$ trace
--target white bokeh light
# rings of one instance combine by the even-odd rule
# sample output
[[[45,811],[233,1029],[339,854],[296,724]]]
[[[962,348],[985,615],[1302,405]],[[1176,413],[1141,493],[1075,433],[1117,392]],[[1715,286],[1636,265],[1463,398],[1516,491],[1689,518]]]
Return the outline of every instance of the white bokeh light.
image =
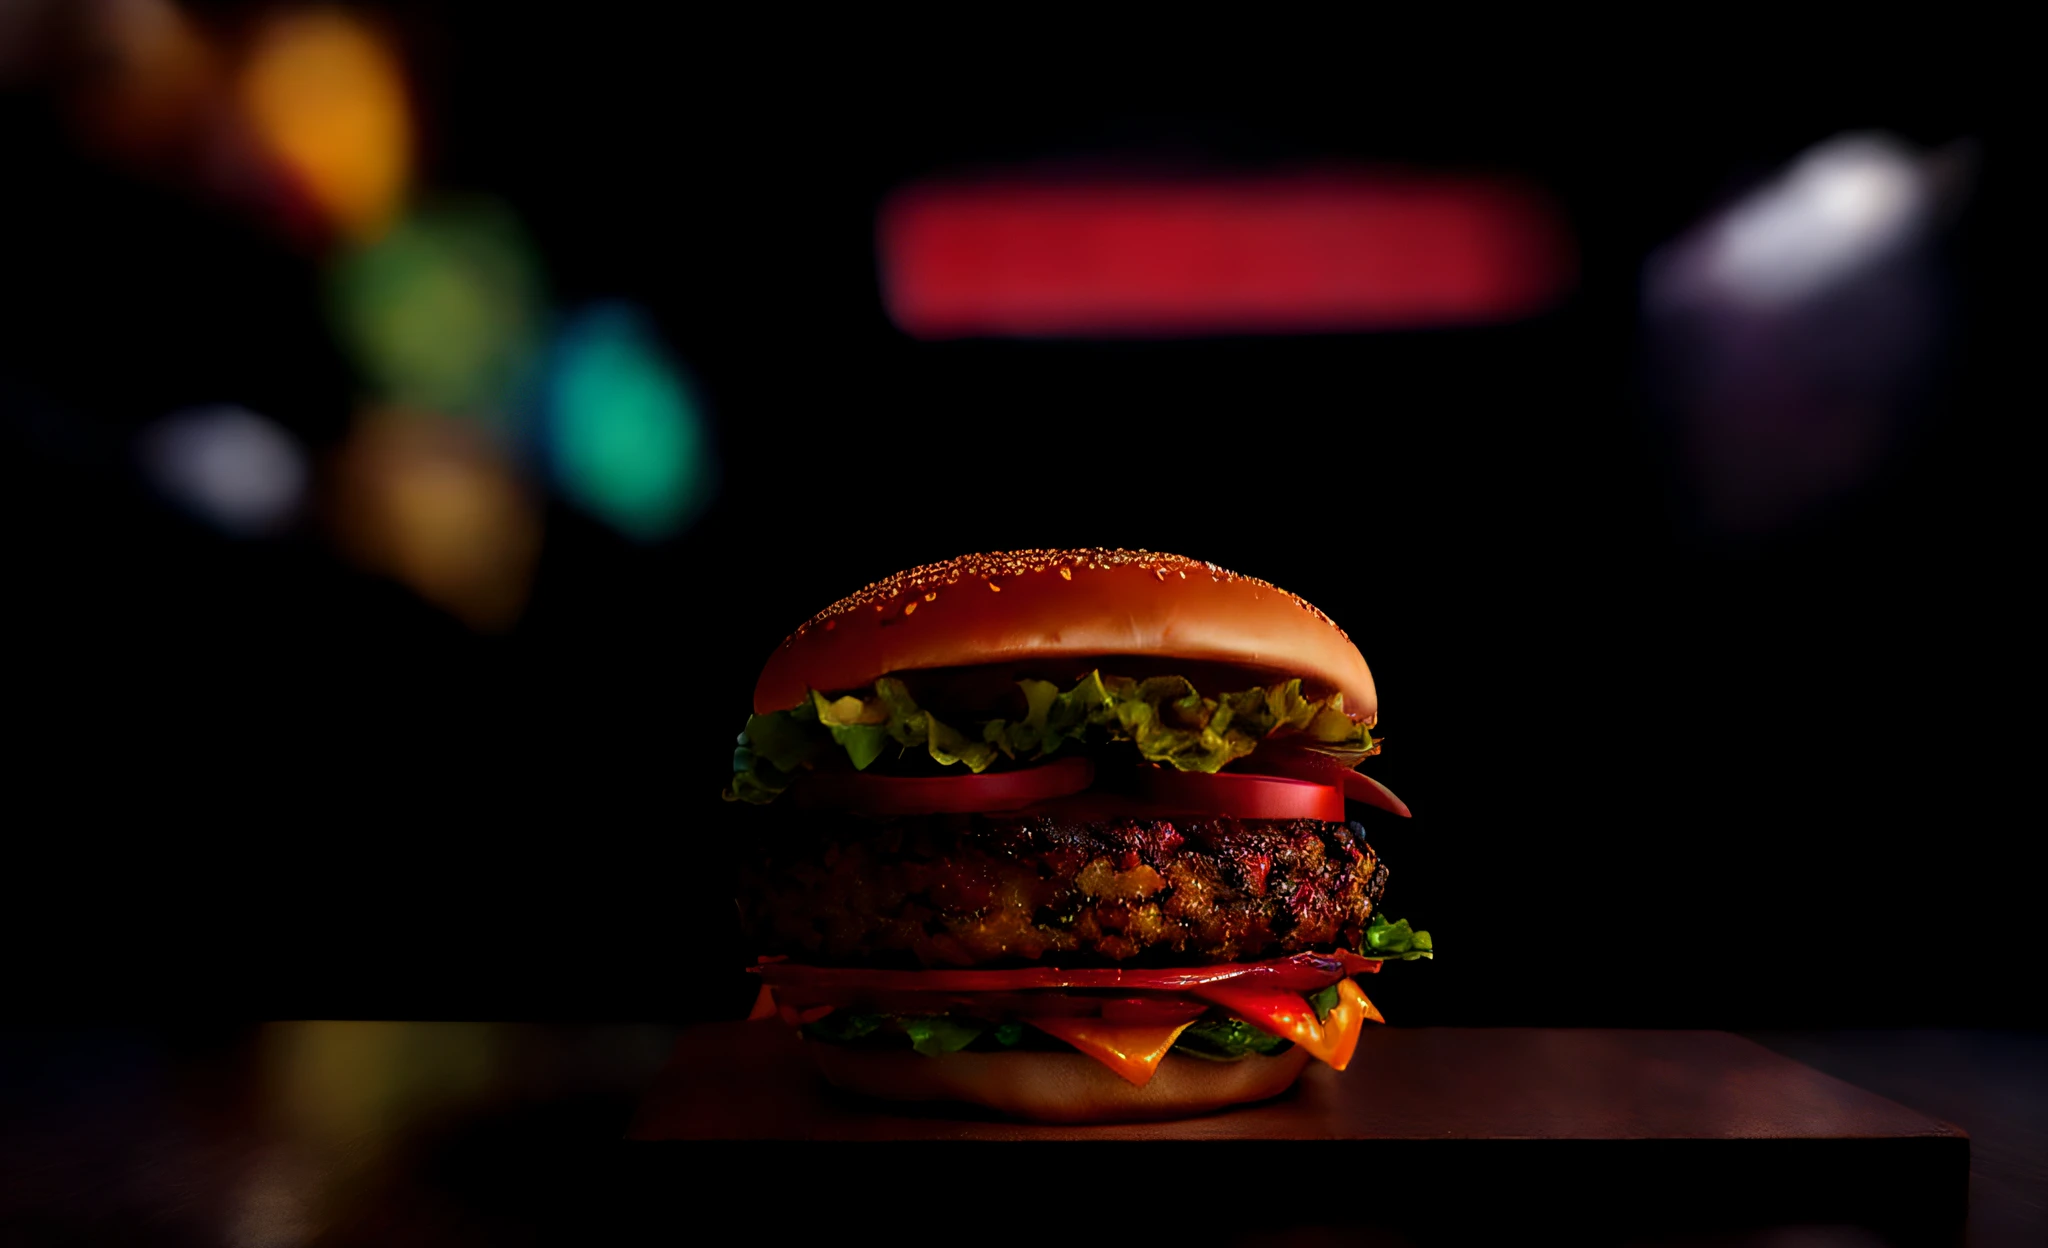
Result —
[[[238,536],[261,536],[287,527],[298,513],[309,479],[306,455],[292,435],[272,421],[240,406],[218,405],[183,410],[165,417],[142,432],[138,450],[143,470],[154,485],[183,508],[223,530]]]
[[[1889,135],[1858,133],[1839,136],[1813,147],[1775,177],[1747,194],[1651,261],[1649,294],[1654,306],[1674,307],[1705,303],[1765,310],[1798,305],[1891,258],[1921,234],[1939,197],[1939,164]]]

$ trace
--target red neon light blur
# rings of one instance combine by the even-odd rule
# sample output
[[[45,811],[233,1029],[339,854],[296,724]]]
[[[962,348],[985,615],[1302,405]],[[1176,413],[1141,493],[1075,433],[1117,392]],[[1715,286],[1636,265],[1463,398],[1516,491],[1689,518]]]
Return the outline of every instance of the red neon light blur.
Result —
[[[899,192],[881,209],[878,238],[884,299],[898,328],[921,339],[984,336],[1151,336],[1398,329],[1501,321],[1538,312],[1564,288],[1571,262],[1564,232],[1542,198],[1513,182],[1320,174],[1223,182],[927,183]]]

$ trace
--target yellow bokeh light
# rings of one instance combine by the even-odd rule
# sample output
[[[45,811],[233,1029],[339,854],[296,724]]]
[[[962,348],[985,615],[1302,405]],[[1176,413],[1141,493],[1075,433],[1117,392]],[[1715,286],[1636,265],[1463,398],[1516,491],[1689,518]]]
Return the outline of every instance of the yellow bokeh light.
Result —
[[[389,410],[371,413],[360,422],[336,465],[335,500],[340,539],[359,563],[406,583],[424,598],[482,631],[502,630],[514,623],[525,606],[539,552],[541,525],[537,507],[514,476],[512,467],[478,430],[441,419]]]
[[[258,29],[240,80],[240,97],[258,136],[338,229],[354,238],[373,238],[389,224],[401,203],[413,160],[413,125],[402,74],[388,43],[357,19],[339,10],[317,9],[279,14]]]
[[[269,1025],[261,1034],[265,1097],[296,1141],[319,1145],[374,1146],[402,1134],[409,1120],[479,1095],[491,1084],[500,1046],[497,1027],[490,1024],[314,1021]]]

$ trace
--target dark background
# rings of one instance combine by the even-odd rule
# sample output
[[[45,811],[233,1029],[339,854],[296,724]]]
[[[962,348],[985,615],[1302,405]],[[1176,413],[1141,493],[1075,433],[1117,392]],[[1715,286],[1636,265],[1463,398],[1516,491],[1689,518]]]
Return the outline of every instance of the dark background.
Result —
[[[788,630],[827,601],[898,568],[971,550],[1068,545],[1148,546],[1208,559],[1299,591],[1347,627],[1376,672],[1387,751],[1370,765],[1418,814],[1369,826],[1393,872],[1389,906],[1434,933],[1443,956],[1382,975],[1373,994],[1397,1023],[1767,1026],[2035,1024],[2033,890],[2024,872],[2034,667],[2022,649],[2024,460],[2001,334],[2016,245],[2009,126],[1967,70],[1904,41],[1870,56],[1754,58],[1666,73],[1649,48],[1623,56],[1455,58],[1446,44],[1307,30],[1204,56],[1027,31],[1079,56],[1036,55],[1005,33],[862,32],[858,45],[594,5],[529,17],[446,3],[402,15],[436,183],[500,194],[533,231],[561,301],[625,294],[649,307],[713,413],[723,477],[715,507],[677,540],[645,548],[555,506],[532,605],[509,636],[477,637],[399,588],[353,571],[314,537],[231,544],[155,503],[107,449],[161,411],[232,396],[324,444],[345,427],[353,383],[323,320],[317,274],[290,250],[84,155],[43,98],[18,92],[0,113],[0,351],[9,733],[4,904],[13,1015],[701,1018],[744,1010],[746,951],[705,847],[748,831],[718,794],[759,662]],[[1575,293],[1540,319],[1490,329],[1153,343],[915,343],[890,326],[876,296],[873,209],[907,177],[1037,160],[1228,172],[1327,158],[1522,174],[1557,197],[1580,249]],[[1682,448],[1646,368],[1639,294],[1645,256],[1814,142],[1869,126],[1924,144],[1978,140],[1977,190],[1940,245],[1943,366],[1861,488],[1771,533],[1734,539],[1702,526],[1686,491]]]

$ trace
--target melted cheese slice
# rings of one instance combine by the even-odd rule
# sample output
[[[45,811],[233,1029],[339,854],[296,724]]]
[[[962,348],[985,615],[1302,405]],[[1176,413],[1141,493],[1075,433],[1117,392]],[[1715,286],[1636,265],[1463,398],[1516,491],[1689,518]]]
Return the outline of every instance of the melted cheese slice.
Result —
[[[1339,1000],[1323,1023],[1325,1030],[1335,1041],[1333,1049],[1336,1058],[1329,1063],[1338,1071],[1346,1069],[1353,1055],[1365,1021],[1369,1020],[1385,1024],[1385,1018],[1352,980],[1346,979],[1339,983]]]
[[[1319,1022],[1311,1005],[1302,994],[1290,990],[1237,986],[1230,982],[1193,989],[1193,994],[1226,1010],[1270,1033],[1292,1041],[1338,1071],[1346,1068],[1353,1054],[1364,1020],[1384,1022],[1384,1018],[1352,980],[1340,980],[1338,1001],[1324,1021]]]
[[[1289,990],[1239,986],[1234,981],[1192,989],[1190,995],[1221,1007],[1272,1034],[1292,1041],[1338,1071],[1344,1070],[1352,1058],[1364,1021],[1386,1022],[1383,1016],[1352,979],[1339,980],[1339,999],[1321,1023],[1303,994]],[[1049,1016],[1024,1020],[1100,1062],[1134,1086],[1146,1086],[1177,1039],[1194,1020],[1177,1024],[1110,1024],[1094,1018]],[[832,1011],[830,1006],[800,1011],[778,1003],[769,987],[764,984],[749,1015],[749,1021],[779,1016],[793,1026],[813,1021]]]
[[[1042,1017],[1024,1020],[1031,1025],[1054,1036],[1100,1062],[1128,1082],[1141,1087],[1150,1081],[1162,1059],[1192,1021],[1166,1025],[1107,1024],[1098,1019],[1070,1017]]]

